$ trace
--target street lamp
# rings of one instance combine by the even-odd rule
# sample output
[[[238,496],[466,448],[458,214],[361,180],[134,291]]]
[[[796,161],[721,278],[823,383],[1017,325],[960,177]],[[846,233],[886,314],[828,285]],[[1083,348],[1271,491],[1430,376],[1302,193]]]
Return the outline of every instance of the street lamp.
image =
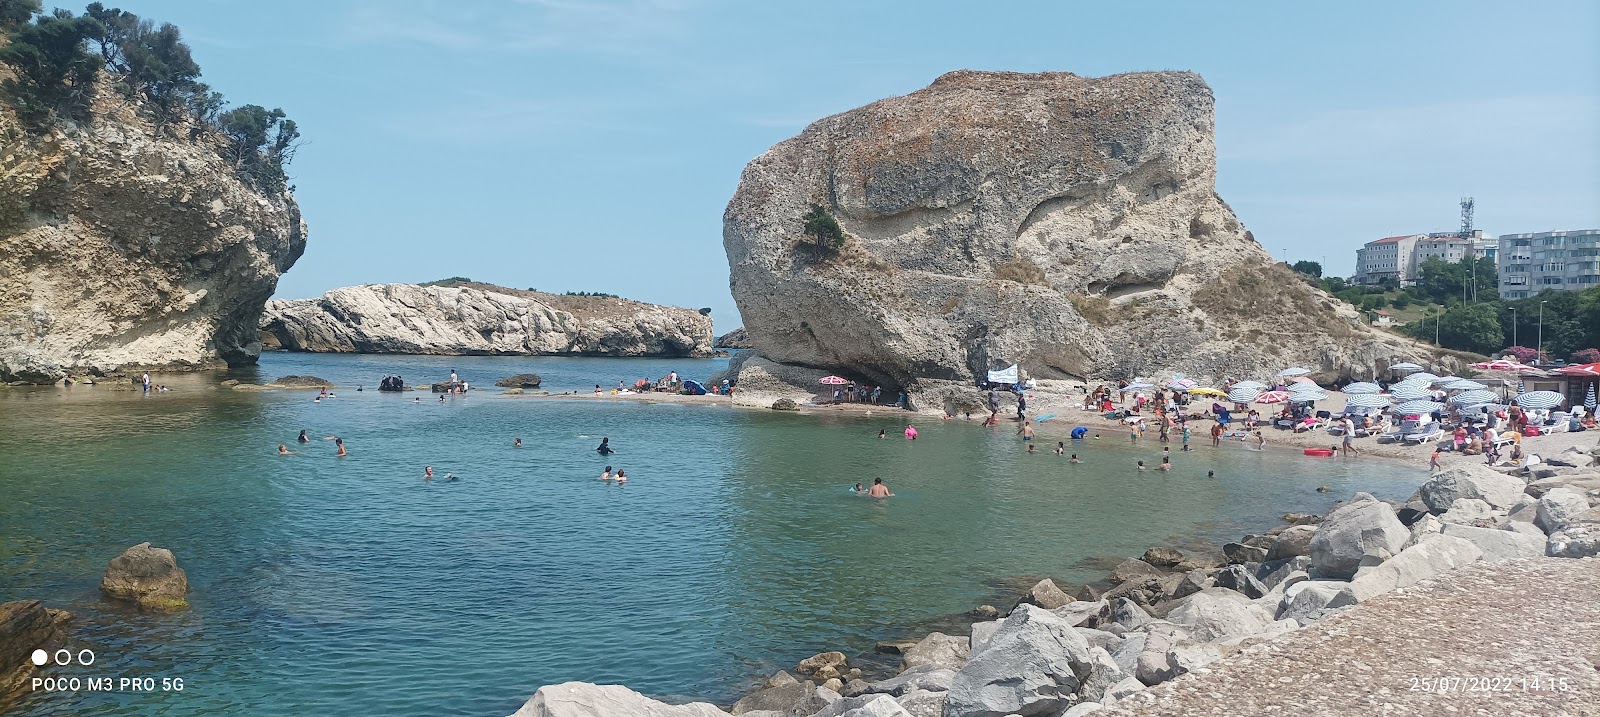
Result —
[[[1536,365],[1543,366],[1542,343],[1542,312],[1544,304],[1548,302],[1542,300],[1539,307],[1538,338],[1538,342],[1536,348]]]
[[[1436,333],[1435,342],[1436,346],[1440,346],[1439,333],[1439,322],[1445,309],[1444,305],[1440,304],[1440,313],[1436,315]]]

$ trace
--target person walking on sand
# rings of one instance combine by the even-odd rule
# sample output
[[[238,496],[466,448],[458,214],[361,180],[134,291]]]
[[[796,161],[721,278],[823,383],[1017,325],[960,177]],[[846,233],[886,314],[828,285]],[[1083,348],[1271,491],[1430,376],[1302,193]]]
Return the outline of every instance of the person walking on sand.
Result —
[[[882,478],[875,478],[872,486],[868,492],[868,497],[880,498],[893,497],[894,495],[883,483]]]
[[[1355,427],[1353,421],[1347,417],[1342,420],[1342,450],[1346,456],[1352,453],[1359,456],[1360,452],[1354,445],[1353,441],[1355,434]]]

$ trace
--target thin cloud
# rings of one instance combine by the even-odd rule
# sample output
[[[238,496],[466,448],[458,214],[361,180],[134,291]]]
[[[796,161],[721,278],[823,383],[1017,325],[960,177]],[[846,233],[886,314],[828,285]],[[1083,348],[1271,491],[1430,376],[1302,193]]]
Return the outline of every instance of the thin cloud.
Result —
[[[610,2],[580,2],[565,0],[520,0],[509,6],[497,6],[490,11],[480,7],[459,7],[430,3],[398,10],[392,5],[360,7],[349,14],[341,37],[346,41],[365,44],[417,45],[452,51],[523,53],[557,50],[607,55],[641,57],[651,55],[661,47],[687,41],[693,35],[688,16],[697,3],[680,0],[617,0]]]

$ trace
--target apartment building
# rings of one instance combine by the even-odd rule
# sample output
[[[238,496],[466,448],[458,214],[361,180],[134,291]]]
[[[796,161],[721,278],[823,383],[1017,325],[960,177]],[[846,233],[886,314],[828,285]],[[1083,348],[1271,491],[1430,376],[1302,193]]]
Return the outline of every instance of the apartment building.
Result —
[[[1600,285],[1600,229],[1499,235],[1499,293],[1501,297],[1511,299],[1527,298],[1546,290],[1581,290]]]

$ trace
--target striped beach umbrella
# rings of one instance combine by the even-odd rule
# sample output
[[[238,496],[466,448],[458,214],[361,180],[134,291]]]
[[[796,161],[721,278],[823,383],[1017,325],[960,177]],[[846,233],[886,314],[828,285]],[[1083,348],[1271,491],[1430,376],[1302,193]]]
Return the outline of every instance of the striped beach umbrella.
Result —
[[[1388,370],[1395,371],[1421,371],[1423,367],[1417,364],[1409,362],[1395,364],[1390,366]]]
[[[1427,414],[1444,409],[1444,404],[1431,401],[1421,400],[1415,400],[1402,403],[1394,408],[1395,412],[1405,415],[1420,414]]]
[[[1278,374],[1281,377],[1289,377],[1305,375],[1311,372],[1309,369],[1298,367],[1291,367],[1285,369]]]
[[[1266,384],[1258,381],[1250,380],[1241,381],[1233,385],[1233,389],[1248,389],[1263,390],[1268,387]]]
[[[1263,404],[1268,404],[1279,403],[1290,400],[1290,393],[1281,391],[1270,391],[1259,394],[1255,397],[1253,402]]]
[[[1447,390],[1457,390],[1474,391],[1486,389],[1487,385],[1468,379],[1460,379],[1446,384],[1442,387]]]
[[[1392,387],[1390,395],[1394,400],[1406,401],[1424,399],[1428,398],[1432,394],[1424,387],[1413,385],[1406,385],[1403,384]]]
[[[1348,395],[1346,402],[1347,407],[1377,408],[1388,407],[1391,403],[1388,397],[1382,394],[1368,393]]]
[[[1588,388],[1583,404],[1588,411],[1593,414],[1597,407],[1597,402],[1596,385],[1592,382]]]
[[[1519,395],[1525,392],[1524,381],[1519,377],[1516,390]]]
[[[1430,384],[1434,381],[1439,378],[1437,375],[1426,372],[1417,372],[1406,377],[1402,382],[1422,382]]]
[[[1329,394],[1319,388],[1305,388],[1288,392],[1289,400],[1299,403],[1319,401],[1325,400],[1329,398]]]
[[[1228,394],[1228,398],[1231,402],[1244,404],[1253,402],[1256,397],[1262,393],[1259,389],[1249,388],[1236,388]]]
[[[1465,380],[1460,377],[1453,375],[1448,375],[1446,376],[1438,377],[1432,380],[1433,385],[1442,385],[1461,380]]]
[[[1377,394],[1383,392],[1377,384],[1369,382],[1356,382],[1346,385],[1341,391],[1347,394]]]
[[[1534,391],[1520,394],[1515,399],[1517,404],[1526,409],[1547,409],[1559,406],[1566,401],[1562,394],[1551,391]]]
[[[1456,404],[1458,406],[1470,406],[1487,403],[1492,403],[1498,400],[1498,395],[1491,391],[1485,390],[1468,390],[1449,398],[1449,402]]]
[[[1136,382],[1128,384],[1120,390],[1133,391],[1144,390],[1154,388],[1153,384],[1145,382]]]

